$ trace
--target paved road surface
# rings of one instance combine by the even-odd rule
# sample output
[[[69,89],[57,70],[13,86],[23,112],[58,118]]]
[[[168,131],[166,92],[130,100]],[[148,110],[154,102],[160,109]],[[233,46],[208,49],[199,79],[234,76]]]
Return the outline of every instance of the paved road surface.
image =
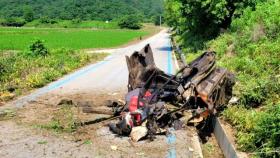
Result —
[[[112,52],[112,55],[108,57],[101,65],[97,65],[97,68],[95,68],[91,71],[66,84],[61,87],[63,88],[57,91],[59,93],[70,93],[78,91],[94,91],[99,90],[105,91],[125,91],[127,83],[128,76],[128,72],[125,59],[125,55],[131,55],[134,51],[138,51],[143,48],[146,44],[150,44],[154,53],[155,61],[159,68],[163,70],[168,73],[173,73],[175,67],[172,58],[169,34],[166,33],[166,29],[158,34],[152,37],[137,44],[132,45],[124,48],[118,49]]]

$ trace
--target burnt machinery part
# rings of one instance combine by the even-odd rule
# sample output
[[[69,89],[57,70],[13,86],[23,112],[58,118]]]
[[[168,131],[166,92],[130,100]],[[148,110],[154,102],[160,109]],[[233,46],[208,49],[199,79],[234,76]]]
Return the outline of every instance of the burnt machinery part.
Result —
[[[228,71],[224,69],[216,67],[216,61],[215,52],[206,52],[201,55],[174,75],[166,75],[163,71],[156,67],[154,60],[153,53],[150,45],[146,45],[142,50],[138,52],[134,52],[130,57],[126,56],[129,73],[129,80],[128,87],[129,91],[138,88],[142,88],[145,90],[150,89],[154,92],[153,95],[157,95],[163,91],[165,92],[172,93],[178,96],[177,98],[184,98],[180,101],[184,104],[188,103],[193,108],[202,107],[206,107],[212,112],[214,112],[215,107],[226,104],[232,96],[232,88],[235,82],[234,79],[234,75]],[[199,106],[195,105],[197,104],[202,104]]]

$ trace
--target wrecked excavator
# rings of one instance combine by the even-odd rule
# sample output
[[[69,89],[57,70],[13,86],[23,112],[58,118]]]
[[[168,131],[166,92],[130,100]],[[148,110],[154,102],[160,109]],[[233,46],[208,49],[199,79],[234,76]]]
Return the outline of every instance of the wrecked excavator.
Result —
[[[169,132],[165,129],[172,127],[179,130],[183,123],[179,120],[184,116],[184,111],[192,111],[192,116],[187,120],[190,124],[194,123],[203,124],[202,127],[207,128],[207,120],[216,114],[218,109],[226,105],[232,97],[232,88],[235,84],[234,75],[225,69],[216,66],[215,52],[206,52],[190,63],[182,68],[174,75],[167,74],[158,68],[156,67],[150,45],[146,45],[141,51],[133,53],[130,57],[126,56],[126,60],[129,73],[128,82],[128,92],[125,97],[125,104],[120,106],[117,102],[110,106],[114,109],[115,115],[120,117],[119,122],[109,124],[110,130],[119,135],[130,135],[133,140],[137,141],[143,137],[154,139],[156,134],[164,132]]]

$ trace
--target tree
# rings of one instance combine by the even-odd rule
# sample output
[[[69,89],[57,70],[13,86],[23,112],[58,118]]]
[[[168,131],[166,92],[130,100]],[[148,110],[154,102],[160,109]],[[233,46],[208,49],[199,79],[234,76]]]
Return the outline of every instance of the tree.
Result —
[[[165,12],[164,16],[167,24],[170,26],[174,27],[176,30],[177,28],[180,24],[180,19],[184,19],[182,17],[181,11],[182,5],[183,4],[176,0],[166,0],[165,3]]]
[[[53,24],[57,23],[57,21],[48,17],[45,16],[40,18],[40,23],[45,24]]]
[[[164,19],[162,15],[157,15],[153,17],[153,20],[154,24],[158,26],[164,23]]]
[[[68,20],[80,18],[82,20],[103,20],[101,21],[110,20],[117,20],[122,17],[133,14],[143,14],[146,21],[151,20],[151,17],[158,14],[162,14],[163,10],[163,0],[0,0],[0,17],[24,17],[28,21],[42,17],[48,17],[52,19],[59,19]]]
[[[166,0],[165,5],[166,10],[166,14],[167,23],[171,26],[177,29],[182,36],[184,43],[185,44],[194,48],[194,49],[203,47],[203,42],[211,39],[215,37],[219,34],[221,29],[227,29],[230,25],[233,17],[237,17],[241,15],[243,10],[247,7],[254,8],[257,2],[266,0],[214,0],[216,1],[202,0],[199,1],[195,0]]]
[[[20,18],[8,18],[6,19],[0,23],[2,26],[18,27],[21,27],[26,24],[26,21],[24,19]]]
[[[138,16],[136,15],[128,15],[130,16],[126,16],[121,19],[120,20],[118,24],[120,27],[120,28],[135,29],[140,29],[142,26],[140,22],[140,20]]]
[[[23,16],[25,20],[25,21],[30,22],[34,20],[34,14],[32,10],[32,8],[28,7],[27,6],[24,10],[24,12]]]

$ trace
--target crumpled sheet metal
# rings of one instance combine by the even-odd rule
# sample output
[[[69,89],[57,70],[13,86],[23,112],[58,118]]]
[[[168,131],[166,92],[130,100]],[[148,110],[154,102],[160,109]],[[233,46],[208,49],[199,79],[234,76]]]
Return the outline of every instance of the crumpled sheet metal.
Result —
[[[234,79],[234,75],[225,69],[221,68],[217,68],[216,63],[215,52],[205,52],[200,56],[196,59],[190,63],[188,67],[184,68],[183,73],[178,76],[165,86],[164,89],[170,91],[178,96],[183,96],[183,102],[189,101],[192,95],[192,97],[200,98],[208,107],[212,111],[216,107],[222,105],[226,105],[232,96],[232,88],[235,83]],[[134,52],[130,57],[126,56],[129,73],[129,81],[128,85],[130,91],[136,88],[140,88],[146,85],[146,89],[152,88],[153,89],[161,88],[160,86],[166,81],[172,77],[156,67],[154,60],[153,54],[150,45],[146,45],[142,50],[138,52]],[[147,83],[148,77],[152,77],[151,83]],[[152,76],[153,73],[156,73],[156,75]],[[178,91],[181,87],[181,89],[178,93]]]
[[[217,67],[216,64],[215,52],[206,52],[180,70],[174,75],[170,75],[165,73],[156,66],[154,60],[153,53],[150,45],[146,45],[141,51],[133,53],[130,57],[126,56],[127,65],[129,73],[128,86],[128,93],[125,98],[126,102],[125,108],[122,110],[127,114],[122,118],[128,118],[129,115],[130,120],[123,119],[117,124],[110,129],[113,131],[122,131],[122,126],[127,134],[135,125],[135,112],[137,115],[137,126],[141,125],[141,121],[146,122],[145,125],[147,128],[147,133],[153,140],[153,135],[157,134],[158,129],[162,129],[168,126],[179,125],[182,123],[177,122],[182,116],[181,112],[184,110],[191,109],[197,114],[192,117],[194,118],[201,117],[206,118],[215,114],[218,107],[227,104],[232,96],[232,88],[235,84],[234,75],[225,69]],[[172,111],[165,106],[166,103],[172,104],[177,110]],[[131,111],[131,109],[136,109],[135,111]],[[141,134],[146,133],[141,131]]]

